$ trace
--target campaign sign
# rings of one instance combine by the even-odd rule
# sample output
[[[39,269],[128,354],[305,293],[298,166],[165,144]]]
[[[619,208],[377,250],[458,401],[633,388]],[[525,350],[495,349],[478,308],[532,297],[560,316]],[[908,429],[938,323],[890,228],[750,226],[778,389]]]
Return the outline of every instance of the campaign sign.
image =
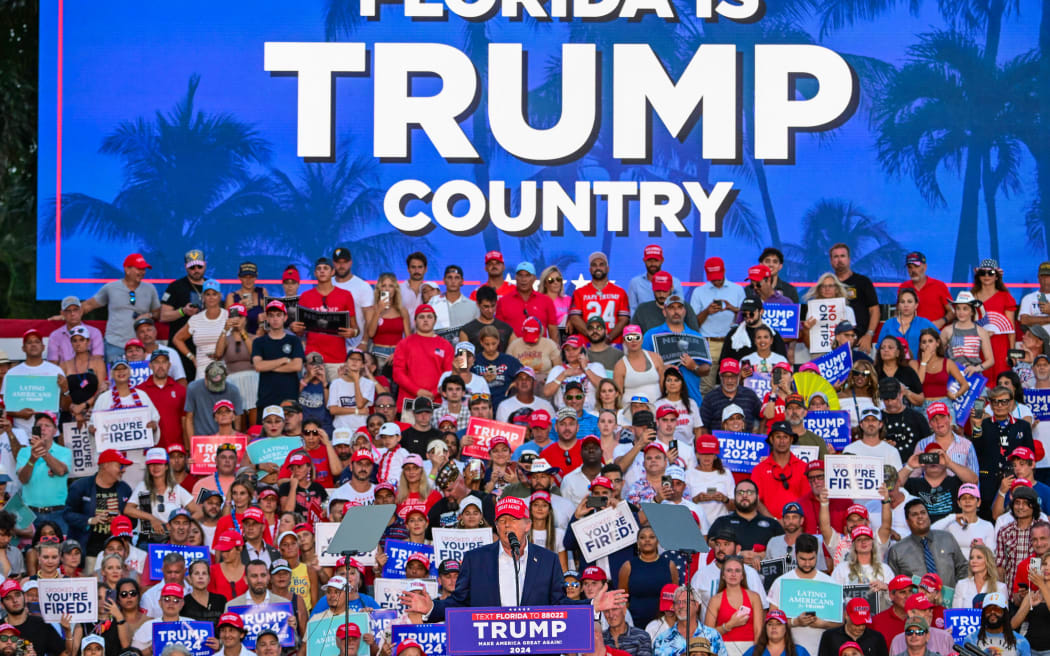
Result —
[[[438,582],[434,579],[416,579],[410,580],[402,578],[397,579],[383,578],[376,578],[374,582],[374,597],[379,605],[384,608],[402,609],[399,599],[401,593],[408,590],[408,584],[421,580],[425,584],[427,593],[432,599],[438,595]]]
[[[826,353],[835,349],[835,338],[834,331],[837,324],[846,319],[846,301],[842,297],[832,299],[816,299],[808,301],[808,318],[816,319],[816,323],[811,327],[809,337],[810,341],[809,348],[810,353]]]
[[[405,569],[408,557],[415,553],[421,553],[429,559],[431,576],[437,576],[436,565],[434,561],[434,548],[430,545],[418,544],[405,541],[388,539],[385,543],[384,550],[387,556],[387,560],[381,575],[386,578],[406,578]]]
[[[852,349],[849,344],[845,344],[813,361],[820,371],[820,375],[832,385],[837,385],[848,379],[853,363]]]
[[[165,556],[170,553],[178,553],[182,554],[188,567],[193,562],[201,559],[210,564],[210,553],[207,546],[197,546],[162,544],[148,544],[148,551],[149,575],[152,580],[163,580],[162,563]]]
[[[813,613],[820,619],[837,623],[842,622],[843,614],[843,586],[837,583],[816,580],[792,579],[780,579],[780,597],[778,606],[788,617],[793,618],[807,612]]]
[[[310,332],[316,332],[337,335],[340,329],[349,328],[349,319],[350,315],[348,311],[329,311],[306,307],[299,305],[297,309],[297,320],[305,325],[305,329]]]
[[[787,556],[779,558],[764,560],[760,562],[759,574],[762,576],[765,589],[770,589],[774,581],[784,574],[789,570]]]
[[[976,373],[966,378],[969,387],[964,395],[956,397],[952,404],[956,425],[963,425],[968,420],[976,400],[980,397],[986,386],[987,380],[982,373]],[[954,392],[959,389],[958,383],[953,379],[949,381],[948,389]]]
[[[864,598],[868,603],[873,615],[883,611],[885,608],[881,601],[883,595],[872,590],[869,584],[848,584],[843,586],[843,601],[846,603],[855,598]]]
[[[60,622],[63,615],[72,615],[71,624],[86,622],[95,623],[98,619],[98,581],[94,578],[64,578],[60,579],[39,579],[38,584],[41,614],[45,622]]]
[[[245,626],[246,634],[242,642],[249,649],[254,649],[257,637],[265,630],[270,630],[276,633],[283,647],[295,647],[295,637],[288,621],[293,612],[291,603],[287,602],[248,605],[228,606],[226,610],[242,617]]]
[[[884,480],[884,458],[875,456],[835,455],[828,455],[824,457],[825,469],[825,484],[829,498],[872,499],[880,499],[878,489]]]
[[[174,644],[183,646],[189,650],[192,656],[211,656],[214,652],[207,646],[206,641],[210,638],[216,637],[213,623],[204,621],[191,621],[161,622],[157,621],[152,624],[153,651],[158,654],[162,653],[167,645]]]
[[[763,304],[762,321],[784,339],[797,339],[799,335],[799,328],[800,306],[796,304]]]
[[[841,410],[837,411],[828,410],[826,411],[816,411],[808,412],[804,419],[804,425],[806,429],[823,438],[828,445],[835,451],[840,451],[851,442],[851,425],[848,411]]]
[[[564,606],[538,607],[450,608],[446,609],[446,624],[448,635],[448,653],[452,656],[495,655],[531,653],[537,654],[590,653],[594,651],[594,626],[593,611],[589,605],[568,605]]]
[[[432,532],[433,536],[434,561],[436,565],[448,559],[462,561],[465,553],[475,548],[492,543],[492,532],[490,528],[464,529],[434,528]]]
[[[792,454],[804,462],[808,463],[817,460],[819,457],[819,447],[814,446],[792,445],[790,448]]]
[[[765,435],[719,431],[712,431],[719,442],[719,454],[724,466],[732,472],[745,473],[752,471],[757,464],[768,455],[769,447]]]
[[[318,555],[318,562],[319,566],[335,567],[340,555],[338,554],[328,554],[327,548],[331,541],[340,524],[337,522],[319,522],[314,525],[315,533],[315,550]]]
[[[972,633],[978,629],[980,625],[982,609],[974,608],[964,608],[960,609],[952,608],[950,609],[945,609],[943,613],[945,623],[945,627],[952,635],[953,642],[960,643]]]
[[[772,388],[772,383],[771,374],[767,372],[756,372],[743,380],[744,386],[753,390],[760,400],[764,398],[766,394],[770,392]]]
[[[290,452],[303,446],[302,437],[260,437],[247,446],[247,452],[251,462],[255,464],[268,463],[282,465]]]
[[[1035,418],[1041,421],[1050,420],[1050,389],[1024,389],[1024,403],[1029,406]]]
[[[131,361],[127,363],[130,369],[131,373],[129,384],[132,388],[136,387],[151,377],[152,373],[148,360],[140,360],[138,361]],[[111,373],[112,367],[108,365],[109,379],[111,384],[111,388],[115,386],[115,382]]]
[[[216,471],[215,458],[216,451],[221,444],[228,443],[233,444],[236,449],[238,463],[242,460],[245,451],[247,447],[247,437],[243,435],[228,435],[222,436],[216,435],[204,436],[196,435],[191,437],[190,461],[191,465],[190,473],[196,475],[210,475]]]
[[[18,490],[3,506],[3,510],[14,515],[16,519],[16,529],[23,530],[31,526],[36,518],[36,514],[26,506],[22,498],[21,490]]]
[[[639,528],[627,502],[621,501],[617,506],[602,510],[575,521],[571,526],[581,550],[584,561],[593,563],[600,558],[637,543]]]
[[[59,408],[60,394],[57,376],[13,375],[8,375],[4,380],[4,399],[6,407],[14,411],[29,409],[36,411],[56,412]]]
[[[666,365],[680,365],[682,354],[687,354],[698,364],[711,364],[710,349],[706,338],[696,335],[671,333],[670,332],[651,335],[654,349],[661,357]]]
[[[372,634],[377,637],[385,635],[399,615],[398,611],[394,609],[375,609],[368,614],[369,620],[369,629]]]
[[[473,438],[473,444],[463,448],[461,455],[467,458],[489,459],[489,444],[491,439],[497,435],[501,435],[507,438],[512,452],[520,446],[525,441],[527,430],[526,426],[520,426],[477,417],[470,417],[465,434]]]
[[[94,439],[90,434],[86,425],[80,428],[76,422],[67,422],[62,424],[62,432],[67,448],[71,450],[72,466],[69,474],[69,478],[78,478],[97,474],[97,458],[95,450]]]
[[[337,636],[338,629],[344,622],[344,618],[341,613],[339,616],[322,619],[315,619],[308,622],[304,639],[307,647],[307,656],[338,656],[340,642]],[[350,612],[349,617],[349,623],[357,625],[361,630],[362,635],[369,632],[369,619],[367,614],[362,612]],[[369,656],[369,645],[362,639],[359,644],[356,656]]]
[[[392,641],[394,649],[401,643],[410,640],[416,642],[423,647],[423,653],[427,656],[447,656],[448,652],[447,648],[448,636],[445,625],[441,624],[397,625],[392,625]]]
[[[154,446],[155,438],[152,429],[147,426],[150,421],[150,409],[146,407],[126,408],[92,412],[91,420],[95,428],[96,447],[99,453],[108,449],[124,450],[137,449],[147,449]]]

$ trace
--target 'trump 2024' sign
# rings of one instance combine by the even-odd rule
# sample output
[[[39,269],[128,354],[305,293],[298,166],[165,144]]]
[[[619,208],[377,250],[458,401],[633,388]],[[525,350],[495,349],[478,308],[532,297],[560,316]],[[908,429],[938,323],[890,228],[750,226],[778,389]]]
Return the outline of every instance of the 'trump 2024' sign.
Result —
[[[591,606],[567,606],[548,607],[450,608],[446,610],[446,626],[448,633],[448,653],[452,656],[470,656],[477,655],[591,653],[594,648],[594,629]]]

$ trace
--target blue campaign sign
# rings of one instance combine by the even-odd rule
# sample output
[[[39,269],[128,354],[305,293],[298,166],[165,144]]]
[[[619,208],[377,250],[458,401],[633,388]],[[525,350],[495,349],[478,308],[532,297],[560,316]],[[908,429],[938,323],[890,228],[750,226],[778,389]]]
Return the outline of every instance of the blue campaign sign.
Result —
[[[981,373],[975,373],[965,379],[969,382],[969,387],[964,395],[957,397],[953,403],[953,410],[955,414],[955,420],[956,424],[961,425],[968,421],[971,412],[975,402],[980,397],[986,386],[987,380]],[[953,381],[948,388],[958,389],[958,384]]]
[[[847,379],[853,363],[851,346],[845,344],[813,361],[818,367],[823,378],[833,385],[837,385]]]
[[[180,553],[184,556],[187,566],[196,560],[203,560],[210,563],[210,556],[208,548],[203,546],[191,546],[164,544],[149,544],[148,549],[149,575],[152,580],[163,580],[162,565],[163,558],[169,553],[175,552]]]
[[[1050,389],[1024,389],[1024,401],[1030,408],[1035,418],[1041,421],[1050,419]]]
[[[405,569],[408,557],[415,553],[422,553],[427,557],[430,563],[430,575],[437,577],[437,572],[432,545],[419,544],[397,540],[387,540],[384,547],[387,558],[383,571],[383,578],[406,578]]]
[[[767,372],[756,372],[743,380],[744,386],[752,390],[761,401],[772,389],[772,383],[771,374]]]
[[[271,630],[277,633],[281,645],[285,647],[295,647],[295,637],[288,621],[293,612],[291,604],[286,602],[254,605],[227,606],[227,612],[231,612],[241,616],[244,621],[246,633],[243,643],[248,649],[254,649],[256,640],[260,633],[265,630]]]
[[[210,638],[215,637],[214,625],[210,622],[202,621],[179,621],[175,622],[154,622],[152,626],[152,643],[154,653],[160,654],[168,644],[177,644],[186,647],[193,656],[210,656],[213,652],[205,642]]]
[[[60,393],[56,376],[16,375],[8,375],[4,380],[4,386],[5,392],[4,399],[6,407],[14,411],[25,409],[30,409],[37,411],[55,412],[59,409]]]
[[[807,413],[804,419],[805,428],[823,438],[834,451],[838,452],[851,442],[850,420],[848,411],[812,411]]]
[[[784,339],[797,339],[799,335],[800,306],[796,304],[765,304],[763,308],[762,321],[774,330]]]
[[[979,627],[980,623],[982,610],[973,608],[956,609],[945,609],[943,613],[947,631],[949,630],[955,643],[960,643],[971,633]]]
[[[453,656],[496,655],[529,653],[538,654],[591,653],[594,648],[594,635],[593,614],[590,606],[567,605],[545,607],[447,608],[446,613],[446,624],[448,635],[448,655]]]
[[[397,609],[376,609],[368,614],[369,628],[369,632],[376,636],[380,636],[384,635],[389,627],[391,627],[393,621],[397,619],[399,612]]]
[[[764,435],[745,433],[738,433],[723,431],[713,431],[713,435],[719,440],[719,454],[724,466],[731,471],[743,473],[750,472],[769,453],[769,446]]]
[[[398,645],[407,640],[415,641],[423,647],[423,651],[426,656],[445,656],[449,653],[447,648],[448,638],[445,624],[422,624],[418,625],[396,625],[392,626],[391,638],[395,652]]]

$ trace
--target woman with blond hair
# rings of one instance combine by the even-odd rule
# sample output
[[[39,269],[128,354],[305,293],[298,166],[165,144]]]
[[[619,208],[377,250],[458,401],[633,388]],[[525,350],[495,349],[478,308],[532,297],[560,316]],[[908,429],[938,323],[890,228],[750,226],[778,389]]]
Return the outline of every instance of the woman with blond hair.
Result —
[[[889,565],[883,562],[882,555],[870,526],[858,525],[850,532],[851,544],[847,553],[840,563],[833,570],[831,576],[834,582],[844,585],[868,585],[870,590],[884,596],[888,591],[888,584],[896,574]]]
[[[539,284],[538,293],[548,296],[554,303],[559,329],[565,327],[569,310],[571,305],[572,297],[565,293],[564,276],[557,266],[551,265],[543,270],[538,280]]]
[[[391,357],[397,344],[409,334],[411,326],[407,309],[403,305],[400,289],[396,276],[392,273],[386,272],[378,277],[375,287],[374,306],[366,309],[365,339],[359,347],[363,350],[369,350],[378,357],[381,366]]]
[[[801,300],[802,310],[805,314],[809,300],[815,300],[839,298],[848,299],[848,291],[844,284],[840,282],[833,272],[825,272],[818,278],[816,282],[803,296]],[[847,301],[844,320],[856,326],[855,315]],[[808,335],[809,330],[816,322],[816,317],[806,319],[803,323],[803,335]]]
[[[989,547],[983,544],[974,544],[970,546],[969,567],[970,576],[957,582],[952,600],[952,608],[973,608],[974,598],[978,595],[999,592],[1006,598],[1009,594],[1005,583],[999,581],[995,555]]]
[[[428,511],[442,497],[441,493],[431,487],[430,479],[425,474],[422,458],[417,454],[410,454],[404,461],[401,474],[397,488],[396,503],[399,508],[408,503],[425,503]]]

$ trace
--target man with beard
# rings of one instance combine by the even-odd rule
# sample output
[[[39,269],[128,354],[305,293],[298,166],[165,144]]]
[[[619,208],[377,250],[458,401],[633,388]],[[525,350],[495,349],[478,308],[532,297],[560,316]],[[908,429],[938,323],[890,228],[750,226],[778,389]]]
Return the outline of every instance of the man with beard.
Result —
[[[443,498],[434,503],[428,512],[428,537],[430,528],[447,528],[454,527],[458,519],[457,514],[461,502],[469,495],[477,497],[481,502],[482,513],[486,521],[491,525],[495,522],[495,501],[492,495],[483,491],[470,489],[456,464],[450,462],[442,466],[435,478],[435,488],[443,493]]]
[[[731,358],[739,360],[749,353],[754,351],[755,331],[761,326],[765,326],[763,319],[763,302],[756,297],[748,297],[742,302],[738,320],[724,336],[721,354],[721,359]],[[773,330],[772,352],[787,357],[787,349],[783,338]]]
[[[186,372],[178,351],[171,347],[161,344],[157,340],[157,331],[154,319],[149,316],[144,316],[135,320],[133,325],[136,337],[142,344],[147,360],[151,360],[153,353],[160,352],[167,354],[170,362],[170,377],[184,386],[188,384]]]
[[[579,450],[582,464],[565,475],[561,483],[561,491],[568,502],[574,506],[579,504],[587,495],[594,478],[600,475],[603,457],[600,439],[596,435],[590,434],[579,439]]]
[[[18,631],[21,638],[32,643],[36,656],[59,656],[66,653],[71,654],[75,653],[76,648],[71,639],[65,643],[54,628],[40,617],[29,613],[22,588],[18,581],[9,579],[0,584],[0,600],[6,613],[6,623]]]
[[[368,449],[360,449],[352,455],[350,464],[351,478],[331,494],[332,499],[342,499],[360,505],[372,505],[374,501],[374,485],[370,482],[375,463],[373,453]]]
[[[713,560],[705,565],[701,566],[691,579],[690,586],[702,603],[706,607],[718,589],[722,569],[727,557],[739,555],[740,549],[737,535],[732,529],[724,527],[719,529],[711,531],[708,536],[708,543],[713,554]],[[750,565],[745,563],[744,568],[747,587],[757,592],[763,600],[763,607],[769,606],[764,594],[765,589],[761,575]]]
[[[306,343],[305,348],[306,352],[317,352],[322,355],[328,380],[334,380],[339,377],[338,368],[345,362],[347,354],[347,339],[359,338],[360,332],[356,317],[356,310],[353,294],[334,285],[332,279],[334,268],[331,261],[326,257],[320,257],[315,264],[316,287],[299,295],[299,307],[328,312],[345,311],[349,313],[348,327],[338,329],[338,334],[334,335],[308,330],[302,321],[293,321],[290,327],[293,332],[301,337],[305,334]]]
[[[788,567],[795,567],[795,545],[798,538],[804,534],[804,516],[802,507],[798,501],[786,504],[783,508],[780,522],[785,534],[771,538],[766,547],[766,559],[774,559],[786,557]],[[818,559],[817,568],[821,571],[828,571],[824,555],[824,550],[821,536],[817,536],[818,542],[822,544],[818,552]]]
[[[226,612],[234,612],[240,615],[250,612],[253,608],[272,603],[291,603],[290,599],[272,593],[269,589],[270,579],[269,564],[261,559],[254,559],[246,564],[245,573],[248,588],[247,592],[229,601],[226,606]],[[331,596],[328,602],[331,603]],[[275,559],[280,557],[275,555]]]
[[[186,275],[171,282],[161,297],[159,320],[168,324],[170,335],[175,335],[202,307],[202,295],[205,278],[206,262],[203,252],[198,249],[192,249],[184,255]],[[196,377],[196,370],[192,362],[188,358],[182,363],[191,380]]]
[[[817,539],[810,535],[801,535],[796,541],[796,567],[774,581],[769,591],[768,600],[770,610],[783,608],[785,600],[781,599],[781,590],[784,580],[813,580],[834,583],[830,576],[817,570],[817,554],[819,547]],[[818,619],[814,613],[802,613],[790,619],[789,626],[795,643],[804,647],[812,654],[818,654],[820,640],[825,630],[837,627],[841,623]]]
[[[575,289],[569,316],[569,327],[578,334],[586,334],[586,323],[592,316],[599,316],[604,320],[610,343],[620,344],[623,330],[627,324],[630,316],[630,310],[626,291],[608,280],[609,263],[607,257],[604,253],[596,251],[590,254],[588,260],[591,277],[591,282]]]
[[[266,579],[267,586],[269,581],[269,567],[272,562],[280,557],[279,551],[267,543],[265,538],[267,520],[264,513],[259,507],[251,506],[245,510],[241,523],[245,546],[241,553],[243,563],[248,566],[253,562],[260,562],[265,565]],[[248,580],[251,585],[251,573],[247,572]]]
[[[849,246],[843,243],[838,243],[829,248],[829,258],[831,267],[838,281],[845,285],[847,292],[847,304],[853,309],[859,333],[864,331],[856,347],[867,353],[871,353],[872,339],[881,319],[877,295],[873,284],[869,278],[861,274],[853,272],[851,268],[851,252]]]
[[[772,424],[768,433],[769,455],[761,461],[753,470],[751,476],[758,487],[760,500],[773,516],[787,503],[800,497],[808,491],[810,487],[807,480],[807,464],[791,452],[793,438],[790,425],[783,421],[779,421]]]
[[[708,282],[695,290],[690,300],[690,306],[696,315],[700,334],[708,340],[712,362],[719,362],[725,345],[725,336],[733,324],[735,316],[745,298],[745,290],[738,284],[727,280],[724,261],[717,256],[705,260],[704,268]],[[703,379],[702,390],[705,394],[714,388],[716,380],[715,372],[709,372]]]
[[[187,388],[186,395],[184,423],[184,434],[189,435],[215,435],[218,431],[218,425],[214,417],[215,403],[226,399],[233,404],[234,428],[239,431],[241,427],[241,416],[244,410],[242,397],[238,389],[227,381],[228,372],[225,364],[219,361],[213,361],[206,366],[204,378],[192,381]],[[260,337],[253,344],[253,348],[258,345]]]
[[[761,403],[754,390],[740,386],[740,362],[732,358],[723,358],[719,365],[720,385],[704,395],[700,407],[700,413],[703,425],[702,430],[705,434],[710,434],[713,427],[721,426],[723,409],[733,403],[744,411],[745,431],[751,428],[758,419]]]
[[[736,484],[734,495],[735,512],[720,517],[712,523],[710,534],[715,535],[726,529],[733,532],[742,550],[739,554],[749,562],[753,562],[756,557],[753,549],[755,545],[767,545],[770,539],[784,533],[783,529],[777,521],[758,513],[758,487],[751,479],[743,479]]]
[[[588,361],[599,364],[606,369],[608,377],[611,378],[615,364],[623,357],[623,352],[611,346],[605,322],[601,316],[595,315],[588,319],[585,325],[585,334],[589,343],[586,353]]]
[[[339,247],[334,250],[332,258],[334,268],[333,285],[350,293],[354,299],[355,318],[357,326],[365,326],[367,310],[374,305],[374,295],[372,287],[365,281],[352,273],[353,258],[350,250],[345,247]],[[347,346],[352,349],[359,344],[362,338],[360,334],[347,340]]]
[[[653,641],[653,656],[684,656],[688,653],[699,653],[695,650],[687,652],[687,636],[694,636],[688,640],[691,642],[698,637],[706,638],[710,646],[710,651],[700,652],[720,656],[727,656],[725,644],[721,636],[715,628],[704,625],[699,614],[700,610],[696,593],[683,585],[678,587],[673,594],[672,609],[676,620],[675,624],[663,630]]]
[[[879,381],[879,397],[884,406],[882,421],[885,429],[885,438],[887,442],[893,444],[904,463],[914,451],[915,445],[923,438],[931,433],[929,425],[923,414],[904,404],[904,387],[897,379],[887,377]],[[1048,366],[1048,380],[1050,380],[1050,366]]]
[[[784,412],[785,420],[790,425],[795,444],[801,446],[815,446],[819,449],[817,461],[823,461],[824,456],[828,455],[829,451],[826,441],[821,437],[806,428],[804,421],[807,411],[804,398],[798,394],[791,394],[785,400]]]
[[[215,534],[218,521],[222,515],[223,511],[223,497],[219,492],[205,487],[206,493],[201,495],[204,497],[197,510],[194,516],[201,525],[205,537],[204,544],[212,544]]]
[[[658,245],[652,244],[645,247],[643,253],[643,258],[646,271],[632,278],[628,285],[628,301],[632,312],[636,312],[644,303],[653,301],[654,297],[662,304],[662,300],[655,293],[658,280],[666,280],[666,294],[684,295],[681,282],[670,274],[661,270],[664,259],[662,248]],[[631,323],[640,323],[636,320]]]
[[[1015,634],[1011,625],[1007,601],[1004,595],[997,592],[988,594],[984,598],[979,628],[965,639],[964,644],[975,647],[989,654],[1000,656],[1028,656],[1032,651],[1027,639],[1019,634]]]
[[[503,255],[500,251],[488,251],[484,257],[484,266],[487,278],[485,284],[470,293],[470,300],[476,300],[478,292],[484,287],[488,287],[499,297],[515,292],[516,284],[510,282],[505,279],[505,263]]]
[[[663,322],[644,330],[643,348],[652,351],[657,351],[654,339],[655,335],[670,333],[700,337],[701,333],[694,328],[696,324],[695,317],[691,324],[688,319],[693,310],[686,305],[683,296],[672,294],[660,299],[660,309],[662,313]],[[678,367],[689,393],[690,399],[697,404],[703,397],[701,390],[701,380],[711,372],[710,363],[696,361],[687,353],[682,353]]]

